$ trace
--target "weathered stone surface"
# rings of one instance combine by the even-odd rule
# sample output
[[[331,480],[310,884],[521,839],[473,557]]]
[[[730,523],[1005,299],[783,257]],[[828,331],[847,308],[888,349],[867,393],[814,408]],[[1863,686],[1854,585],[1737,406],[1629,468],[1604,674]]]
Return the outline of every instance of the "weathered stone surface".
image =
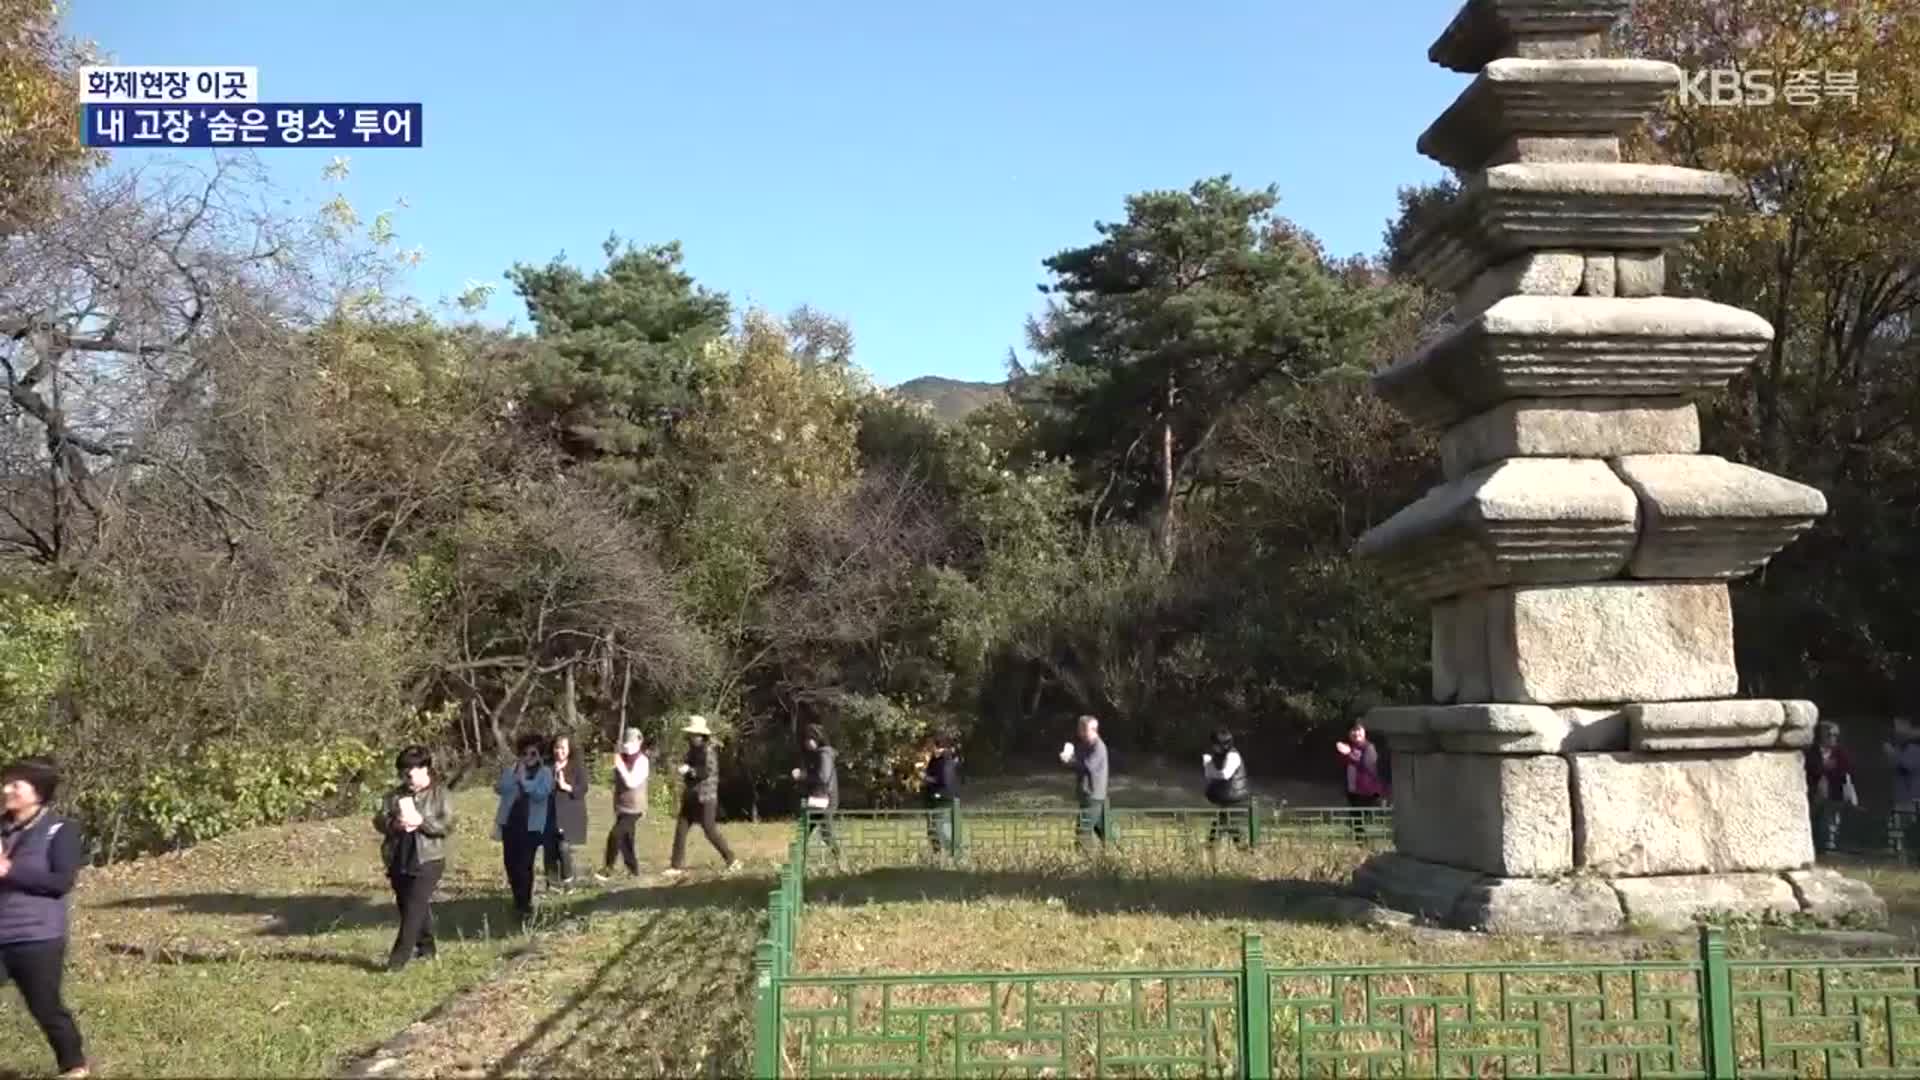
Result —
[[[1812,745],[1814,729],[1819,717],[1818,707],[1812,702],[1800,700],[1782,701],[1785,714],[1785,723],[1780,743],[1783,748],[1803,749]]]
[[[1670,249],[1684,242],[1745,189],[1732,176],[1672,166],[1609,162],[1528,162],[1496,165],[1468,177],[1457,197],[1407,240],[1400,266],[1437,290],[1455,291],[1486,268],[1525,250],[1641,251]]]
[[[1656,297],[1663,295],[1665,286],[1665,253],[1658,251],[1641,252],[1619,252],[1615,254],[1616,270],[1616,296],[1630,298]]]
[[[1418,140],[1418,151],[1449,167],[1474,170],[1487,164],[1502,144],[1523,136],[1571,136],[1612,143],[1612,160],[1618,160],[1618,136],[1633,130],[1678,85],[1681,75],[1678,66],[1657,61],[1600,59],[1567,60],[1505,58],[1493,60]]]
[[[1711,455],[1685,454],[1626,455],[1613,461],[1613,468],[1639,497],[1644,517],[1642,537],[1628,569],[1632,576],[1645,579],[1731,579],[1755,571],[1827,512],[1826,498],[1817,489]]]
[[[1516,135],[1507,138],[1494,148],[1485,163],[1490,166],[1509,163],[1602,162],[1618,162],[1622,160],[1620,141],[1616,136]]]
[[[1440,436],[1440,466],[1451,481],[1506,457],[1617,457],[1628,454],[1694,454],[1699,451],[1699,409],[1685,398],[1535,398],[1497,405],[1454,426]]]
[[[1443,484],[1359,538],[1355,554],[1375,562],[1388,581],[1418,597],[1430,599],[1503,584],[1601,580],[1619,575],[1639,537],[1636,523],[1637,501],[1603,461],[1571,459],[1521,458],[1497,462],[1460,479]]]
[[[1429,863],[1395,852],[1386,852],[1371,857],[1354,872],[1352,884],[1356,892],[1389,907],[1424,918],[1439,920],[1451,916],[1461,896],[1482,876],[1476,873]]]
[[[1777,748],[1788,730],[1786,710],[1782,702],[1763,699],[1732,699],[1715,701],[1671,702],[1628,705],[1624,711],[1634,752],[1682,752],[1704,750]]]
[[[1684,757],[1667,754],[1581,754],[1572,756],[1572,802],[1579,825],[1575,839],[1575,862],[1584,870],[1611,877],[1787,870],[1811,865],[1813,854],[1801,755],[1791,750],[1707,752]]]
[[[1710,584],[1605,582],[1585,585],[1521,587],[1487,590],[1481,603],[1464,605],[1455,611],[1456,625],[1483,616],[1489,700],[1511,703],[1565,704],[1730,698],[1736,690],[1731,609],[1725,585]]]
[[[1376,707],[1365,716],[1369,731],[1401,736],[1426,736],[1442,751],[1459,754],[1552,754],[1572,752],[1625,750],[1628,741],[1625,711],[1615,708],[1591,708],[1485,703],[1477,704]]]
[[[1624,930],[1627,921],[1619,897],[1607,883],[1591,878],[1571,877],[1554,879],[1526,878],[1485,878],[1467,888],[1448,921],[1451,925],[1493,933],[1554,935],[1608,933]]]
[[[1445,477],[1452,480],[1497,460],[1519,457],[1610,458],[1632,455],[1697,453],[1701,445],[1697,406],[1683,398],[1548,398],[1503,402],[1448,429],[1439,442]]]
[[[1614,879],[1611,883],[1623,904],[1629,924],[1655,930],[1684,930],[1700,919],[1727,914],[1748,917],[1783,919],[1799,914],[1800,907],[1793,890],[1784,877],[1768,874],[1719,874]]]
[[[1372,379],[1373,391],[1415,421],[1445,427],[1504,402],[1529,398],[1674,397],[1715,390],[1751,363],[1772,338],[1772,325],[1754,313],[1701,300],[1660,297],[1642,299],[1512,296],[1500,301],[1413,356],[1396,363]]]
[[[1544,876],[1568,872],[1573,866],[1573,824],[1566,758],[1554,756],[1503,756],[1440,753],[1403,755],[1395,763],[1395,850],[1425,861],[1503,876]]]
[[[1500,57],[1520,53],[1553,56],[1596,56],[1606,30],[1629,11],[1631,0],[1468,0],[1427,53],[1431,61],[1456,72],[1473,73]]]
[[[1616,266],[1614,257],[1611,253],[1589,254],[1584,261],[1583,281],[1579,295],[1605,298],[1614,296],[1616,285]]]
[[[1804,913],[1826,924],[1875,927],[1886,926],[1888,913],[1886,905],[1866,883],[1847,877],[1831,869],[1813,868],[1788,872],[1784,875]]]
[[[1496,302],[1513,295],[1573,296],[1583,281],[1585,256],[1578,252],[1539,251],[1525,253],[1484,271],[1456,294],[1454,312],[1455,321],[1463,322],[1476,317]]]

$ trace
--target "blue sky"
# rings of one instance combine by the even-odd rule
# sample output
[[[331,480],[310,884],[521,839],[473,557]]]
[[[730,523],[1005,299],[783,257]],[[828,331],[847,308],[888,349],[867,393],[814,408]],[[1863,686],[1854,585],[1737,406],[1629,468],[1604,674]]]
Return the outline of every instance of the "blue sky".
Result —
[[[353,153],[349,197],[366,212],[405,198],[400,241],[427,251],[413,284],[424,300],[455,293],[470,278],[499,284],[488,317],[525,323],[524,309],[500,275],[515,261],[544,262],[558,253],[592,267],[610,230],[643,243],[680,239],[690,271],[705,284],[781,312],[805,302],[851,321],[859,360],[885,385],[923,374],[998,379],[1008,345],[1020,347],[1046,255],[1093,239],[1093,222],[1121,217],[1124,195],[1230,172],[1242,185],[1278,184],[1282,212],[1318,234],[1334,254],[1375,251],[1397,187],[1439,174],[1412,146],[1465,81],[1425,62],[1425,50],[1457,8],[1457,0],[1197,0],[1189,5],[1126,0],[976,0],[963,4],[820,0],[778,3],[471,0],[467,3],[75,0],[68,26],[124,64],[257,65],[263,101],[422,101],[425,147]],[[328,150],[264,151],[278,184],[316,197]]]

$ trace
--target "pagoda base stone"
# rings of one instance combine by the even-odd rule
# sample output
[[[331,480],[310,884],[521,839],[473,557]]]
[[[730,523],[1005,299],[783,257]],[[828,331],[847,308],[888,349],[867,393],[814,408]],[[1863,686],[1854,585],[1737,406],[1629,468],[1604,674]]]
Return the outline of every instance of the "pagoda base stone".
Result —
[[[1796,750],[1722,751],[1685,753],[1611,753],[1570,755],[1573,818],[1577,823],[1573,859],[1582,870],[1612,877],[1796,870],[1814,864],[1802,755]]]
[[[1683,930],[1699,922],[1732,917],[1776,922],[1801,918],[1826,926],[1879,927],[1886,923],[1886,908],[1867,885],[1824,869],[1767,873],[1611,878],[1583,875],[1540,878],[1512,878],[1477,874],[1392,852],[1374,856],[1356,870],[1351,884],[1357,893],[1377,903],[1437,925],[1496,934],[1553,935],[1617,933],[1630,928],[1663,931]]]
[[[1569,769],[1567,758],[1551,755],[1442,754],[1409,754],[1397,761],[1397,802],[1411,811],[1394,815],[1395,848],[1404,854],[1468,870],[1514,877],[1548,876],[1573,870],[1574,824],[1572,803],[1568,797]]]

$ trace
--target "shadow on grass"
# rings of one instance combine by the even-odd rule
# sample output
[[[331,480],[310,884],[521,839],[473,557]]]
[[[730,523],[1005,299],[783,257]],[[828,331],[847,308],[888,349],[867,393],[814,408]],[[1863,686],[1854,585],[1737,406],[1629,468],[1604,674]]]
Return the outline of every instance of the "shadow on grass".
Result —
[[[398,915],[392,900],[381,902],[359,893],[332,892],[297,895],[211,892],[126,898],[104,905],[108,909],[165,911],[187,915],[242,917],[264,920],[254,936],[302,937],[394,926]],[[513,925],[505,890],[497,897],[460,896],[434,903],[435,935],[444,940],[498,936]]]
[[[623,889],[581,897],[555,910],[562,915],[641,914],[641,926],[603,954],[591,974],[490,1066],[489,1075],[556,1075],[605,1070],[613,1062],[631,1076],[744,1076],[749,1050],[753,950],[764,929],[764,913],[773,881],[768,877],[738,877]],[[569,949],[566,939],[556,939],[552,948]]]
[[[206,951],[187,949],[154,948],[109,942],[104,950],[113,955],[142,960],[161,965],[188,965],[221,964],[244,961],[341,966],[372,973],[385,972],[385,964],[369,957],[313,950],[293,949]]]
[[[1072,874],[1034,871],[927,867],[878,869],[845,875],[809,879],[806,889],[807,903],[848,906],[879,903],[962,902],[1001,898],[1025,898],[1060,901],[1072,912],[1088,915],[1154,913],[1180,917],[1313,921],[1340,921],[1324,909],[1329,902],[1355,897],[1341,886],[1322,881],[1201,875],[1156,875],[1149,877],[1093,873]]]

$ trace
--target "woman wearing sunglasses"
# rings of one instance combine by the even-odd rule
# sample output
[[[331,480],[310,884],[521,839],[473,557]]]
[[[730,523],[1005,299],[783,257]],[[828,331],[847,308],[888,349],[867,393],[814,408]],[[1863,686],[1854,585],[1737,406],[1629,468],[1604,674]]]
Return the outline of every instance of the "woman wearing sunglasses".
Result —
[[[554,785],[553,776],[542,755],[544,741],[539,735],[525,734],[516,739],[517,761],[504,770],[497,787],[499,797],[495,833],[502,843],[504,864],[513,899],[514,910],[523,928],[531,917],[535,859],[542,848]]]

